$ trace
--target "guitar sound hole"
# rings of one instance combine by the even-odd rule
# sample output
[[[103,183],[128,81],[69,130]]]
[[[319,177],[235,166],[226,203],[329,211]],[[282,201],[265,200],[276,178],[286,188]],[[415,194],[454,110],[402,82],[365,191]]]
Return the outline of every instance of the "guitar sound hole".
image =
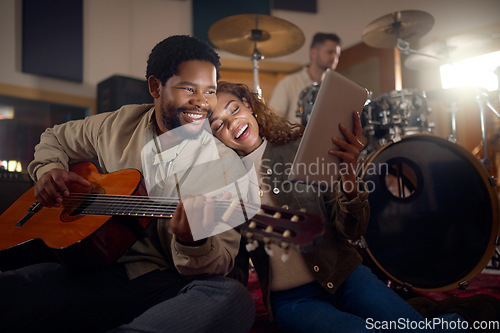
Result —
[[[92,199],[92,195],[83,195],[82,199],[78,200],[74,198],[70,199],[67,204],[64,204],[64,209],[60,217],[61,221],[66,222],[71,222],[76,220],[80,218],[83,212],[90,206],[91,206],[94,201]],[[86,194],[105,194],[105,189],[101,187],[97,187],[92,189],[90,193]]]

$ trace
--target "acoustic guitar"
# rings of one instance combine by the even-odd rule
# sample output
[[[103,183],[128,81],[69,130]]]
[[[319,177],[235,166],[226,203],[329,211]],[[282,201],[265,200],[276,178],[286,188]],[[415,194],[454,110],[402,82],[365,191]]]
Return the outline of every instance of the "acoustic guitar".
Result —
[[[60,207],[45,207],[36,202],[33,187],[17,200],[0,217],[0,272],[40,262],[58,262],[72,270],[80,272],[88,272],[104,267],[119,258],[139,238],[145,236],[145,229],[152,218],[170,218],[178,205],[178,199],[166,198],[151,198],[147,196],[140,171],[133,169],[128,169],[106,174],[100,174],[94,164],[87,162],[81,162],[71,166],[70,170],[92,182],[91,190],[74,184],[70,188],[71,194],[64,199]],[[267,244],[273,242],[285,248],[294,247],[304,252],[308,251],[321,239],[323,232],[323,223],[320,217],[316,215],[261,205],[256,214],[236,228],[253,244],[257,241]],[[235,201],[215,201],[215,218],[228,218],[234,208]],[[249,204],[238,203],[242,209],[249,208]]]

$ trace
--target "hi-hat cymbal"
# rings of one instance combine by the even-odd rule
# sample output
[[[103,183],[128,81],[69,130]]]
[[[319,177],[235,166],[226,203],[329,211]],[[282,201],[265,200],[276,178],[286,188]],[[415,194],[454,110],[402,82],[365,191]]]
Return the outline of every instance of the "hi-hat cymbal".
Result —
[[[305,38],[302,30],[295,25],[285,20],[272,16],[260,14],[241,14],[227,17],[215,22],[210,28],[208,32],[208,36],[211,42],[218,48],[234,54],[251,57],[254,53],[255,41],[258,50],[263,57],[275,57],[287,55],[297,50],[304,44]]]
[[[397,38],[405,39],[421,37],[431,30],[434,24],[434,18],[427,12],[415,10],[406,10],[391,13],[375,20],[366,26],[362,33],[362,39],[367,45],[378,48],[389,48],[397,46]]]
[[[472,55],[476,54],[489,44],[493,39],[492,35],[484,34],[466,34],[462,35],[456,36],[432,43],[418,50],[418,54],[410,55],[405,61],[405,65],[407,68],[417,70],[435,68],[447,63],[461,60]]]

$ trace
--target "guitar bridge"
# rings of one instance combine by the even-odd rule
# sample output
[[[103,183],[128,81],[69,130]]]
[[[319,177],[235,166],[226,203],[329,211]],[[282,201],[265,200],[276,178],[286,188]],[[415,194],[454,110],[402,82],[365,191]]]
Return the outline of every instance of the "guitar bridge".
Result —
[[[36,202],[28,209],[28,213],[18,222],[17,222],[15,226],[20,227],[22,226],[35,214],[43,207],[40,203]]]

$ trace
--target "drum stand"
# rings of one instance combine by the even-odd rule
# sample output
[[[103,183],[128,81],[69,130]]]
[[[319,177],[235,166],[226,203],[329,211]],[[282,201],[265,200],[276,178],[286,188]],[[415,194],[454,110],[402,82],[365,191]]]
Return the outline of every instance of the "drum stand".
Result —
[[[488,155],[488,146],[486,128],[486,122],[485,118],[486,108],[487,107],[500,119],[500,115],[488,100],[488,95],[486,91],[478,89],[476,95],[476,100],[478,103],[480,111],[480,115],[481,137],[482,141],[483,157],[481,161],[488,171],[490,166],[490,161]],[[492,181],[495,182],[495,180]]]
[[[400,53],[408,55],[419,55],[435,59],[436,60],[444,61],[448,63],[451,61],[448,59],[420,52],[410,48],[410,43],[400,38],[397,38],[397,41],[396,46],[398,49]]]
[[[457,137],[457,132],[456,115],[458,111],[457,104],[455,100],[450,102],[449,110],[450,114],[450,118],[451,132],[449,136],[448,135],[448,140],[453,143],[457,143],[458,138]]]
[[[489,159],[485,145],[487,141],[486,133],[484,126],[484,110],[486,105],[499,119],[500,115],[495,109],[489,102],[487,98],[487,94],[483,93],[480,97],[476,97],[480,106],[481,116],[482,142],[483,140],[483,159],[486,159],[486,163],[485,166],[489,167]],[[500,270],[500,234],[497,238],[497,247],[494,253],[489,265],[485,268],[491,269]],[[496,74],[498,80],[499,104],[500,106],[500,66],[495,69],[494,73]],[[496,182],[496,179],[493,180]]]
[[[397,47],[400,53],[408,55],[418,55],[423,56],[448,63],[451,61],[448,59],[432,55],[417,51],[410,48],[410,44],[406,41],[398,37],[397,42]],[[448,135],[448,140],[453,143],[457,143],[458,138],[457,135],[457,130],[456,115],[458,110],[457,108],[457,104],[455,100],[451,101],[449,106],[450,118],[451,132],[449,136]]]
[[[264,57],[260,52],[257,47],[257,43],[261,38],[263,34],[262,30],[258,29],[252,29],[252,34],[251,38],[254,42],[254,50],[251,58],[253,66],[254,91],[258,95],[259,99],[262,99],[262,91],[260,87],[259,78],[259,66],[258,62],[264,59]]]

